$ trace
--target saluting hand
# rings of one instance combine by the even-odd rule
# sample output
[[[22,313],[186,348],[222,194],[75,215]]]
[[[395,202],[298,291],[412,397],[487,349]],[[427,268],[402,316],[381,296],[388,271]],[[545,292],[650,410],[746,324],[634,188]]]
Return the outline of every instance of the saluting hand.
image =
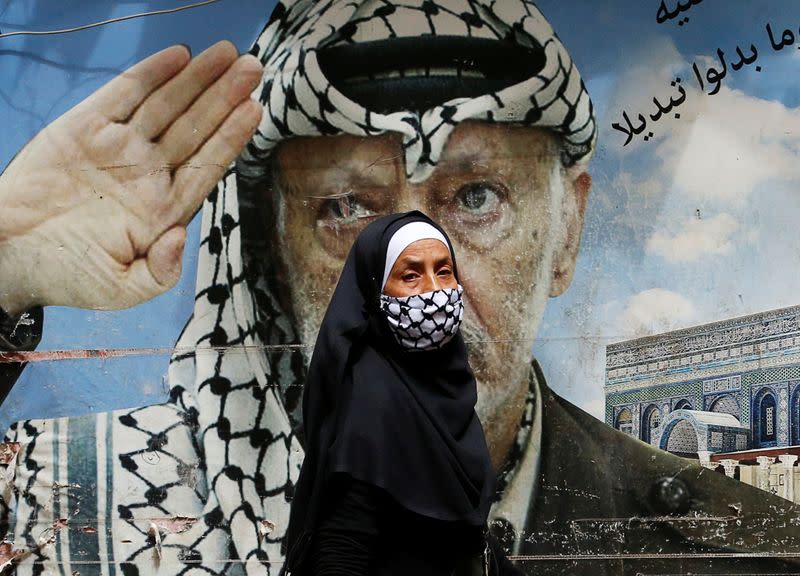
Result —
[[[0,177],[0,306],[12,315],[38,304],[103,309],[126,308],[145,301],[171,288],[179,278],[187,222],[253,134],[261,118],[261,106],[248,97],[261,78],[262,66],[251,54],[240,57],[231,42],[218,43],[192,59],[186,47],[174,46],[148,57],[114,79],[42,130],[20,151]]]

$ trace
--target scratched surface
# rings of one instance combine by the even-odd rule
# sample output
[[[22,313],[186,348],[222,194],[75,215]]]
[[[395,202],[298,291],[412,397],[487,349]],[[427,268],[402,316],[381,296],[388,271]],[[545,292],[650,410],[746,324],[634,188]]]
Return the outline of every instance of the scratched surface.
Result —
[[[605,425],[606,344],[798,304],[796,287],[800,277],[800,200],[795,192],[800,181],[800,5],[790,0],[768,2],[692,0],[542,0],[537,3],[576,63],[593,101],[599,128],[597,149],[587,169],[592,179],[574,277],[567,292],[549,301],[533,338],[525,339],[545,376],[533,405],[499,385],[481,387],[478,408],[491,446],[509,446],[528,407],[538,423],[523,440],[540,442],[515,460],[516,482],[505,498],[513,529],[502,536],[508,554],[527,574],[800,574],[800,515],[787,501],[739,481],[621,435]],[[255,531],[242,537],[218,508],[207,482],[215,465],[202,436],[212,417],[168,385],[169,357],[194,349],[176,350],[175,343],[193,309],[201,239],[199,215],[189,226],[181,279],[172,290],[133,308],[116,312],[46,307],[41,342],[22,356],[0,355],[4,367],[23,358],[29,362],[0,407],[0,429],[11,427],[0,449],[1,570],[51,574],[250,573],[255,562],[276,575],[284,559],[276,551],[287,522],[289,505],[282,492],[291,481],[284,452],[300,453],[297,443],[263,429],[247,433],[246,443],[263,447],[254,479],[268,513],[249,509]],[[170,14],[144,16],[59,35],[2,37],[2,33],[70,28],[138,13],[186,6],[179,0],[107,3],[89,0],[67,8],[54,0],[31,0],[0,5],[0,126],[0,165],[4,167],[33,135],[134,62],[173,43],[186,43],[196,55],[219,39],[230,38],[241,52],[249,49],[273,7],[273,1],[224,0]],[[470,344],[501,359],[478,366],[488,381],[513,372],[514,360],[505,328],[535,322],[502,287],[514,284],[503,277],[480,285],[493,286],[475,300],[497,324]],[[293,344],[266,349],[266,357],[286,372],[300,372],[314,327],[298,326]],[[300,386],[283,380],[267,393],[247,390],[243,405],[260,401],[267,410],[298,410]],[[487,223],[478,240],[493,246],[508,276],[519,274],[521,254],[506,254]],[[313,306],[324,306],[330,288],[322,273],[304,293]],[[224,344],[211,351],[235,365],[247,363],[247,350]],[[488,197],[472,198],[503,221],[512,211],[497,195],[497,206],[483,206]],[[238,431],[235,410],[212,424],[234,436]],[[235,550],[242,540],[269,553],[242,559]],[[800,429],[800,403],[786,421]],[[530,161],[530,151],[518,150],[519,165]],[[781,495],[784,487],[779,472],[772,491]],[[230,486],[245,486],[226,468]],[[299,279],[310,270],[297,268],[287,275]],[[796,491],[800,494],[800,469],[794,468]]]

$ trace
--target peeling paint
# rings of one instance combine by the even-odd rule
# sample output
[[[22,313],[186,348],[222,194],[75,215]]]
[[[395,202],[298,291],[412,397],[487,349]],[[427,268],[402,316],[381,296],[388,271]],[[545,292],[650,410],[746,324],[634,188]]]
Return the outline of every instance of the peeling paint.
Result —
[[[197,522],[197,518],[182,516],[173,516],[175,517],[152,519],[152,525],[158,528],[160,532],[168,534],[176,534],[184,532]]]
[[[264,519],[258,523],[259,536],[259,540],[263,540],[264,537],[272,532],[275,528],[275,524],[268,520]]]
[[[161,531],[158,525],[153,522],[151,522],[149,527],[147,533],[148,540],[152,542],[155,557],[158,562],[160,562],[162,555],[162,538]]]
[[[14,480],[16,472],[18,455],[21,449],[21,444],[17,442],[8,442],[0,444],[0,468],[5,467],[0,474],[0,477],[4,480],[7,485],[11,485]]]
[[[20,450],[20,443],[14,442],[8,442],[0,444],[0,465],[9,465],[15,462],[17,455]]]
[[[13,562],[26,554],[26,550],[20,549],[14,549],[12,543],[5,541],[0,544],[0,574],[5,573],[6,569],[12,566]]]

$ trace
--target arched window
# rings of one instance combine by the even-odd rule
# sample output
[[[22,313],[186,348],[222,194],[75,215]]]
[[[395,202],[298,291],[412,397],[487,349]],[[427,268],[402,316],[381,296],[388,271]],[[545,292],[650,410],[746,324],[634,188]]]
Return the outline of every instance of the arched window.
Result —
[[[650,416],[649,423],[649,427],[652,431],[660,426],[661,417],[660,412],[658,408],[654,408]]]
[[[800,445],[800,386],[795,388],[791,405],[791,411],[790,416],[792,440],[792,445]]]
[[[777,425],[776,402],[773,393],[765,393],[762,397],[759,403],[758,408],[759,421],[758,428],[759,440],[762,444],[776,441],[777,436],[776,431]]]
[[[654,405],[651,405],[645,410],[642,422],[642,440],[648,443],[652,443],[652,441],[657,435],[657,430],[661,423],[661,413],[658,407]]]
[[[689,401],[685,399],[680,399],[675,405],[675,410],[686,409],[690,410],[692,409],[692,405]]]
[[[719,397],[714,400],[710,407],[711,412],[730,414],[739,419],[740,417],[740,410],[738,402],[733,395],[728,394]]]
[[[633,426],[632,417],[630,410],[624,407],[619,413],[617,417],[616,428],[619,430],[628,434],[631,434],[633,430]]]
[[[670,452],[687,456],[695,456],[698,450],[698,442],[697,433],[691,421],[687,420],[680,420],[669,432],[669,436],[667,440],[666,450]]]

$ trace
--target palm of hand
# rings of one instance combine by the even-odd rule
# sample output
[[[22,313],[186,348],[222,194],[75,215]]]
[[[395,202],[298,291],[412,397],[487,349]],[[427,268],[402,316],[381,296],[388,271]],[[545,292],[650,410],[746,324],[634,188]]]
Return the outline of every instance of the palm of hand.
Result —
[[[253,56],[238,58],[231,44],[220,42],[190,62],[185,49],[175,46],[148,58],[115,79],[52,123],[23,149],[0,178],[0,203],[4,212],[0,224],[0,274],[5,279],[0,296],[0,306],[13,314],[35,304],[113,309],[135,305],[157,295],[174,285],[179,277],[186,224],[256,128],[261,116],[260,105],[246,98],[260,79],[261,67]]]

